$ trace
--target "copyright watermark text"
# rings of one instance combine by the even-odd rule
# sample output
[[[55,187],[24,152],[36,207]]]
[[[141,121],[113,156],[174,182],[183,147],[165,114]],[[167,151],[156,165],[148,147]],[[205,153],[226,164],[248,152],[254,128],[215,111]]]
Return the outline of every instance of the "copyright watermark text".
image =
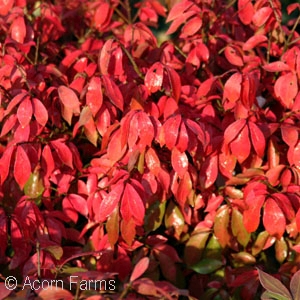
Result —
[[[77,276],[70,276],[68,285],[64,280],[58,279],[42,279],[40,280],[36,279],[32,279],[28,276],[26,277],[21,285],[18,285],[17,279],[13,276],[10,276],[5,279],[5,287],[9,290],[13,290],[19,287],[23,290],[27,288],[34,291],[45,290],[70,289],[69,290],[75,289],[79,286],[80,291],[103,290],[108,291],[114,291],[116,288],[116,281],[112,279],[108,280],[101,279],[103,280],[94,279],[84,280]]]

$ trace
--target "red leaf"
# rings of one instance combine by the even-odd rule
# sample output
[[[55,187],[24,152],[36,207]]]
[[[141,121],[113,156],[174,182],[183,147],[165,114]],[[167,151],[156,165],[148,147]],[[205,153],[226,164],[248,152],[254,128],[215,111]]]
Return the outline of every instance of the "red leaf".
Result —
[[[300,10],[300,4],[298,3],[293,3],[287,6],[287,11],[288,15],[289,15],[298,8],[299,12]]]
[[[112,162],[116,162],[117,161],[123,157],[127,149],[127,145],[125,144],[122,148],[121,139],[121,134],[122,134],[121,130],[117,130],[117,131],[113,133],[109,142],[107,149],[107,153],[109,158]]]
[[[174,20],[168,29],[166,33],[166,35],[170,35],[176,32],[176,31],[179,27],[185,23],[188,18],[195,15],[196,13],[193,11],[188,11],[182,14]]]
[[[264,35],[260,34],[256,34],[248,39],[243,45],[243,50],[246,51],[252,50],[257,46],[262,43],[266,42],[269,39]],[[252,1],[246,0],[250,2]]]
[[[290,71],[290,67],[285,63],[281,61],[277,61],[264,65],[263,67],[266,71],[271,72],[275,72]]]
[[[250,153],[251,149],[251,146],[249,138],[249,133],[248,126],[244,126],[242,130],[240,131],[236,137],[230,144],[230,148],[232,153],[237,159],[239,163],[243,163],[248,157]]]
[[[121,235],[125,242],[130,246],[131,246],[134,240],[136,233],[136,225],[133,218],[131,218],[128,220],[122,219],[121,222]]]
[[[2,137],[6,135],[15,125],[17,121],[17,115],[15,114],[11,114],[5,122],[2,128],[0,137]]]
[[[102,90],[101,81],[99,77],[92,77],[91,81],[90,81],[88,86],[88,90],[86,94],[86,104],[90,109],[92,113],[92,114],[94,118],[102,106],[103,100]]]
[[[270,7],[262,7],[255,13],[252,20],[254,25],[258,27],[260,27],[265,24],[271,15],[273,11],[274,10]]]
[[[229,62],[233,65],[241,67],[244,65],[243,59],[241,55],[235,48],[230,46],[226,46],[224,53],[225,53],[225,56]]]
[[[165,140],[161,142],[164,142],[169,149],[172,150],[175,146],[177,142],[178,136],[179,127],[181,122],[181,117],[180,115],[176,115],[167,119],[165,123],[163,125],[164,139]]]
[[[12,8],[14,4],[14,0],[0,0],[0,15],[3,16],[7,15],[8,13]]]
[[[105,89],[106,94],[112,103],[118,108],[122,111],[123,111],[124,102],[122,93],[121,92],[119,88],[113,80],[107,75],[103,75],[102,78]]]
[[[62,139],[58,139],[50,142],[53,147],[58,155],[59,159],[60,157],[61,162],[73,169],[73,156],[71,151],[67,145],[66,145],[64,140]]]
[[[239,73],[234,73],[226,82],[224,86],[224,88],[223,99],[227,99],[231,102],[235,102],[240,98],[241,94],[241,89],[242,75]]]
[[[121,203],[121,214],[123,218],[127,221],[128,221],[132,218],[134,219],[136,224],[138,225],[142,225],[143,223],[144,218],[145,214],[145,207],[143,202],[140,196],[135,189],[131,184],[127,183],[124,190]]]
[[[38,298],[42,300],[51,300],[58,299],[71,300],[73,299],[73,295],[68,290],[62,289],[58,287],[54,287],[56,288],[50,288],[42,289],[38,292]],[[51,285],[49,286],[51,287]]]
[[[281,126],[281,130],[282,138],[285,143],[291,147],[295,145],[298,141],[299,136],[298,132],[299,128],[296,126],[291,125],[289,124],[283,123]]]
[[[161,167],[160,165],[160,161],[154,149],[153,148],[149,148],[146,153],[145,155],[145,159],[147,166],[151,172],[155,175],[157,175],[159,172]]]
[[[98,30],[100,30],[108,23],[110,19],[112,14],[112,10],[110,7],[109,3],[103,2],[101,2],[97,8],[95,13],[94,15],[94,19],[95,25]]]
[[[202,20],[199,15],[198,17],[196,14],[196,16],[189,19],[182,29],[182,37],[187,37],[195,35],[200,28],[201,28],[202,24]]]
[[[89,141],[96,147],[97,146],[98,134],[96,126],[93,119],[91,117],[84,125],[84,132]]]
[[[272,198],[268,198],[270,199],[267,199],[265,204],[263,218],[263,223],[265,228],[269,234],[274,236],[278,239],[280,239],[283,235],[285,231],[286,222],[285,217],[282,211],[276,202]]]
[[[180,178],[182,178],[186,172],[188,168],[188,159],[185,153],[184,152],[180,152],[175,146],[172,150],[171,155],[171,160],[172,166],[174,169],[178,174]]]
[[[253,15],[254,15],[254,8],[251,0],[238,0],[238,15],[241,21],[244,25],[248,25],[251,23]]]
[[[110,61],[112,52],[113,51],[112,46],[114,42],[113,39],[108,39],[104,44],[100,51],[99,59],[98,60],[98,64],[100,71],[102,75],[107,75],[109,74],[108,71]]]
[[[25,23],[24,18],[23,16],[17,16],[13,21],[11,25],[11,38],[21,44],[23,44],[26,36],[26,27]]]
[[[207,189],[213,185],[217,178],[218,174],[218,156],[216,155],[212,156],[207,157],[203,164],[202,163],[200,174],[199,181],[200,179],[200,184],[203,189]]]
[[[21,125],[23,128],[27,126],[30,122],[32,115],[33,112],[31,100],[30,99],[28,95],[20,104],[18,108],[17,113],[18,120]]]
[[[184,122],[181,122],[181,124],[177,141],[176,146],[177,149],[182,152],[186,151],[188,147],[189,141],[189,137],[186,126]]]
[[[117,206],[122,195],[124,188],[124,187],[123,183],[119,183],[114,186],[113,187],[109,194],[105,197],[103,199],[100,204],[99,211],[99,222],[103,222],[107,219]]]
[[[73,206],[76,211],[86,217],[88,216],[88,210],[87,203],[86,199],[85,199],[79,195],[75,194],[69,194],[67,197],[69,201]]]
[[[297,76],[290,72],[286,74],[281,76],[276,80],[274,88],[275,94],[286,108],[291,109],[293,105],[293,101],[296,96],[298,92]]]
[[[8,298],[7,297],[14,291],[7,288],[5,283],[4,282],[0,282],[0,300],[4,300]],[[1,3],[0,6],[1,8]],[[8,283],[9,285],[9,280]],[[1,9],[0,11],[1,12]],[[1,16],[1,13],[0,14]]]
[[[44,105],[39,99],[35,98],[32,99],[33,108],[33,112],[34,116],[37,121],[41,126],[45,126],[48,120],[48,112]]]
[[[143,257],[143,258],[139,260],[137,264],[136,264],[130,277],[129,282],[133,282],[134,281],[138,278],[148,269],[149,263],[149,258],[147,257]]]
[[[152,65],[152,66],[147,72],[144,79],[145,85],[149,91],[150,93],[154,93],[161,89],[163,81],[163,65],[159,62],[157,62]]]
[[[266,186],[259,182],[253,182],[255,183],[248,184],[244,192],[244,196],[247,207],[243,214],[243,219],[245,227],[248,232],[253,232],[258,228],[260,220],[260,212],[265,200],[266,190]]]
[[[146,113],[142,111],[138,111],[140,112],[135,113],[130,123],[130,133],[134,130],[139,137],[137,144],[137,145],[140,151],[142,152],[145,150],[146,146],[151,146],[152,142],[154,138],[154,128],[152,123],[150,119]],[[134,145],[132,145],[128,144],[130,148]]]
[[[14,166],[14,177],[16,181],[20,187],[21,191],[23,189],[25,184],[29,178],[31,173],[31,166],[30,161],[27,154],[23,148],[22,146],[18,146],[16,152],[16,154]]]
[[[179,17],[186,11],[190,9],[190,7],[194,5],[194,3],[190,1],[183,1],[174,5],[169,13],[168,17],[167,18],[166,23],[167,23],[174,20]]]
[[[47,179],[50,177],[55,168],[55,165],[51,150],[49,146],[50,145],[45,145],[45,146],[42,152],[41,166],[44,173],[44,178]]]
[[[253,147],[255,151],[260,158],[263,158],[265,154],[266,147],[265,138],[262,132],[256,124],[250,121],[249,122],[248,124],[249,128],[250,134]]]
[[[60,86],[58,89],[59,98],[60,98],[62,105],[62,114],[63,118],[67,121],[70,126],[73,114],[77,114],[76,115],[80,114],[80,103],[78,98],[75,92],[71,89],[65,86]]]
[[[169,80],[170,87],[170,91],[172,96],[175,100],[177,102],[178,102],[180,97],[181,91],[181,82],[180,77],[176,71],[172,68],[167,66],[165,68],[167,72]]]

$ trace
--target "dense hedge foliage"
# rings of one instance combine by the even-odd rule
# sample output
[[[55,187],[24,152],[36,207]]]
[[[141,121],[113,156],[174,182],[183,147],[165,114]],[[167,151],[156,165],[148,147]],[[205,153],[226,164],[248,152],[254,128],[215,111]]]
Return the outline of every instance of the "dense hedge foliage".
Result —
[[[300,103],[300,67],[299,4],[288,5],[286,14],[296,16],[283,25],[281,3],[277,0],[239,1],[203,0],[162,1],[75,0],[0,0],[0,279],[0,299],[17,296],[21,299],[236,299],[250,300],[258,299],[269,281],[258,274],[272,273],[288,287],[292,275],[300,268],[300,141],[299,137]],[[14,291],[9,290],[3,281],[13,275],[19,283]],[[104,280],[106,287],[86,286],[94,280]],[[60,284],[52,289],[45,287],[52,281]]]

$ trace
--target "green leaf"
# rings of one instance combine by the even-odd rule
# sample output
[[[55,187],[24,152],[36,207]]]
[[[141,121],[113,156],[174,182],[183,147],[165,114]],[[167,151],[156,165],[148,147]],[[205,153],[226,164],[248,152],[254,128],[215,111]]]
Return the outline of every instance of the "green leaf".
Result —
[[[44,191],[44,187],[42,178],[40,178],[38,169],[37,171],[34,171],[34,173],[31,173],[29,178],[25,184],[24,187],[24,194],[32,199],[36,199],[42,195]]]
[[[56,245],[51,245],[53,246],[49,246],[43,249],[48,252],[57,260],[58,260],[62,257],[63,253],[63,249],[61,247]]]
[[[221,267],[222,267],[223,263],[220,261],[215,259],[209,258],[204,258],[196,264],[190,267],[191,269],[200,274],[209,274],[215,271]]]
[[[261,284],[268,292],[272,294],[272,297],[278,297],[274,299],[277,299],[284,300],[288,299],[292,300],[293,299],[287,288],[277,279],[259,269],[257,269],[259,274],[259,279]]]
[[[147,211],[145,218],[145,230],[148,232],[154,231],[159,228],[162,223],[165,212],[166,206],[166,201],[161,202],[157,201],[151,205]]]
[[[290,283],[290,289],[295,300],[296,299],[300,299],[300,270],[293,275],[293,276]]]
[[[265,291],[261,296],[261,300],[271,300],[269,299],[275,300],[273,299],[278,300],[289,300],[292,298],[288,298],[284,296],[283,296],[267,291]]]

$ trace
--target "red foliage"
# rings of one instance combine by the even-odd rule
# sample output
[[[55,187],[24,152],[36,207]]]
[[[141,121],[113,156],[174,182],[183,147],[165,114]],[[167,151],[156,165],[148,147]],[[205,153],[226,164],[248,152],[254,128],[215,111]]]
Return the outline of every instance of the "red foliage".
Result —
[[[136,299],[177,299],[182,296],[191,298],[226,299],[233,297],[252,299],[261,293],[256,266],[277,273],[284,281],[299,268],[300,194],[300,141],[299,137],[300,103],[300,38],[297,29],[299,18],[283,25],[281,4],[279,0],[239,1],[230,5],[222,1],[171,1],[141,0],[130,6],[130,1],[111,0],[77,1],[0,1],[0,261],[1,279],[16,275],[20,286],[13,292],[7,292],[0,282],[1,299],[11,294],[24,295],[21,283],[62,278],[63,285],[52,290],[26,288],[28,297],[72,299],[75,294],[87,299],[121,298]],[[95,288],[84,291],[84,281],[100,279],[117,283],[113,290]],[[291,4],[287,9],[288,15],[299,10],[299,4]],[[70,276],[77,276],[81,281],[74,283]],[[162,23],[167,23],[169,27],[165,30]]]

